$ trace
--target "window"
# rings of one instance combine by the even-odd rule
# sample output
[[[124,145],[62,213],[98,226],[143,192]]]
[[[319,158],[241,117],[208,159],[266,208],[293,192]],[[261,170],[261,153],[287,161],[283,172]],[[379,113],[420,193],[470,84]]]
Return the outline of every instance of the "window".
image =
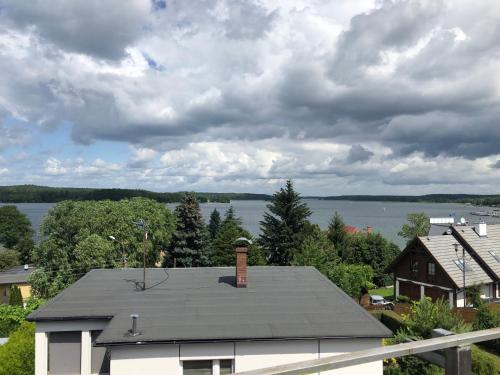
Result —
[[[489,251],[490,255],[492,255],[493,258],[498,262],[500,262],[500,256],[498,255],[493,251]]]
[[[81,364],[81,331],[71,331],[69,332],[50,332],[49,336],[48,351],[48,370],[51,375],[79,375],[81,372],[80,368]]]
[[[457,266],[463,273],[464,269],[464,263],[462,259],[458,259],[460,260],[454,260],[454,262]],[[466,262],[465,263],[465,272],[471,272],[472,270],[471,266]]]
[[[188,361],[183,361],[183,375],[213,375],[217,373],[217,365],[218,363],[219,375],[227,375],[233,373],[233,361],[230,359],[224,359],[220,360],[210,360]]]
[[[97,338],[102,331],[92,331],[91,334],[92,345],[91,350],[91,374],[97,374],[101,375],[110,373],[110,355],[109,350],[105,347],[95,347],[94,344]]]
[[[227,375],[232,373],[233,371],[232,360],[228,359],[230,360],[220,360],[220,375]]]
[[[202,361],[183,361],[183,375],[213,375],[213,361],[209,360]]]
[[[435,280],[436,270],[436,266],[434,262],[428,262],[427,265],[427,276],[429,281],[433,281]]]
[[[431,262],[430,261],[427,265],[427,272],[429,276],[435,276],[436,270],[436,268],[435,263]]]
[[[412,275],[412,276],[416,277],[418,276],[419,268],[419,263],[416,259],[412,257],[410,260],[410,271]]]

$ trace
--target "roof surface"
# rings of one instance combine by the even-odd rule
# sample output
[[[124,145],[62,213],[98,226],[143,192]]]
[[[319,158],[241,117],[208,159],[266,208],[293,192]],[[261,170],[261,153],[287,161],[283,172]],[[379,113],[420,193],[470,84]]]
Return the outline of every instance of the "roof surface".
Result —
[[[462,226],[454,228],[456,232],[463,240],[469,244],[478,255],[489,267],[498,278],[500,278],[500,263],[488,252],[491,251],[500,256],[500,225],[487,224],[487,237],[480,237],[476,232],[473,226]]]
[[[459,268],[455,262],[455,260],[462,260],[462,252],[456,253],[454,244],[458,241],[451,235],[437,235],[439,236],[419,237],[420,240],[441,266],[457,286],[462,287],[463,285],[463,271]],[[466,265],[473,269],[470,271],[466,271],[466,286],[470,286],[485,283],[491,283],[492,280],[475,260],[466,252]]]
[[[97,344],[125,343],[157,341],[162,342],[275,339],[333,337],[390,337],[392,333],[313,267],[248,267],[248,288],[234,288],[234,267],[217,268],[147,269],[147,285],[157,285],[145,291],[136,290],[135,281],[141,281],[143,269],[94,270],[29,316],[29,320],[42,321],[47,320],[93,318],[112,318],[97,340]],[[131,313],[139,314],[138,328],[142,335],[131,337],[127,332],[131,325]]]
[[[10,284],[23,283],[27,283],[29,275],[35,271],[35,268],[31,267],[27,270],[24,269],[24,266],[16,266],[8,270],[0,272],[0,284]]]

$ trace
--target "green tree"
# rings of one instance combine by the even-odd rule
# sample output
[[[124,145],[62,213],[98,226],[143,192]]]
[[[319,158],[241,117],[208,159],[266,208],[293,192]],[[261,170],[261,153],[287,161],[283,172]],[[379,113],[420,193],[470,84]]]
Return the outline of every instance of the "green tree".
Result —
[[[216,209],[214,209],[211,214],[210,217],[208,228],[209,235],[211,240],[215,239],[220,228],[221,223],[221,219],[219,211]]]
[[[325,232],[321,230],[317,224],[306,224],[305,234],[299,242],[299,246],[294,252],[293,258],[291,264],[297,266],[313,266],[326,275],[328,275],[329,268],[333,267],[334,263],[337,259],[335,248]]]
[[[425,213],[421,212],[422,213],[411,213],[407,215],[407,219],[408,223],[403,224],[401,231],[397,234],[406,239],[408,243],[412,241],[415,237],[420,236],[427,236],[429,232],[431,226],[429,218]]]
[[[6,250],[2,252],[0,252],[0,271],[3,271],[11,268],[20,264],[19,259],[19,254],[17,251],[13,250]]]
[[[183,197],[180,204],[175,208],[176,223],[176,227],[169,246],[169,256],[165,258],[165,262],[168,267],[198,267],[208,265],[207,246],[207,234],[205,224],[201,212],[198,201],[194,193],[186,193]]]
[[[98,235],[94,234],[91,234],[81,241],[75,246],[75,269],[79,272],[86,273],[92,269],[105,268],[110,268],[119,267],[121,262],[117,260],[116,254],[112,254],[114,250],[112,242],[104,239]]]
[[[0,244],[2,244],[8,248],[13,248],[22,239],[28,237],[32,237],[33,233],[29,219],[16,208],[18,207],[11,205],[10,205],[0,207]]]
[[[236,258],[235,251],[235,242],[238,238],[243,237],[252,241],[252,244],[248,246],[248,265],[264,265],[265,261],[260,248],[253,240],[251,234],[241,226],[241,220],[235,216],[234,210],[231,206],[226,213],[224,219],[216,237],[212,243],[210,255],[210,264],[213,266],[234,266]]]
[[[24,264],[30,264],[31,262],[31,256],[34,249],[34,242],[31,236],[27,236],[20,239],[17,243],[14,248],[19,254],[21,263]]]
[[[391,281],[389,275],[385,274],[384,270],[390,263],[400,252],[399,247],[393,243],[387,240],[378,233],[357,233],[355,234],[349,234],[344,241],[341,249],[338,249],[341,254],[341,259],[345,262],[352,264],[362,264],[369,265],[374,272],[374,281],[377,286],[384,286]]]
[[[39,297],[51,297],[80,278],[88,270],[93,267],[120,267],[125,253],[129,267],[143,267],[143,230],[132,223],[140,218],[147,222],[148,234],[146,266],[151,267],[159,260],[161,251],[167,247],[174,229],[175,219],[172,213],[163,204],[144,198],[133,198],[129,200],[115,201],[85,201],[81,202],[69,201],[61,202],[52,208],[42,223],[41,228],[43,239],[39,245],[35,247],[32,257],[37,269],[30,277],[33,292]],[[114,237],[117,241],[111,241],[110,236]]]
[[[0,375],[25,375],[34,374],[35,368],[35,338],[35,324],[24,321],[11,335],[8,342],[4,345],[0,347]]]
[[[347,235],[346,231],[346,227],[340,214],[336,211],[334,215],[331,219],[328,226],[328,237],[329,239],[337,249],[341,248],[345,240]]]
[[[345,293],[359,301],[359,300],[364,293],[373,286],[372,280],[373,278],[373,271],[369,266],[360,264],[346,264],[340,263],[329,269],[328,274],[329,279],[345,292]]]
[[[23,300],[20,288],[16,285],[11,285],[9,292],[9,305],[14,306],[23,306]]]
[[[261,234],[259,241],[270,264],[275,265],[289,265],[294,256],[293,252],[297,247],[297,237],[303,229],[311,212],[307,205],[301,202],[300,195],[294,190],[292,181],[288,180],[285,187],[276,192],[271,199],[271,203],[267,205],[269,212],[264,213],[264,219],[260,222]]]

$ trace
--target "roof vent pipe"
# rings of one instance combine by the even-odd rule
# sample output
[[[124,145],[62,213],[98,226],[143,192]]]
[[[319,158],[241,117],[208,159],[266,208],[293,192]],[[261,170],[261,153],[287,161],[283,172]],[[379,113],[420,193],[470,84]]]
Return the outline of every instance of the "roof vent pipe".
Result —
[[[138,332],[137,327],[139,315],[137,314],[131,314],[130,316],[132,320],[132,327],[129,331],[129,335],[133,337],[134,337],[140,334],[140,332]]]

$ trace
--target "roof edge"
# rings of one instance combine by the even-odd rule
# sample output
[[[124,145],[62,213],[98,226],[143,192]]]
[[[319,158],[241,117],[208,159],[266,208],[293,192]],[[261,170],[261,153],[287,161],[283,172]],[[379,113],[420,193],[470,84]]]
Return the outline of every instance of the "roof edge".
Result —
[[[95,343],[96,347],[113,346],[152,345],[161,344],[182,344],[205,343],[239,342],[250,342],[273,341],[298,341],[307,340],[330,339],[377,339],[390,338],[395,335],[391,332],[391,334],[383,335],[364,335],[342,336],[316,336],[306,337],[280,337],[268,338],[264,337],[246,338],[209,339],[185,340],[148,340],[140,341],[139,339],[136,341],[116,341],[100,342],[98,338]]]

